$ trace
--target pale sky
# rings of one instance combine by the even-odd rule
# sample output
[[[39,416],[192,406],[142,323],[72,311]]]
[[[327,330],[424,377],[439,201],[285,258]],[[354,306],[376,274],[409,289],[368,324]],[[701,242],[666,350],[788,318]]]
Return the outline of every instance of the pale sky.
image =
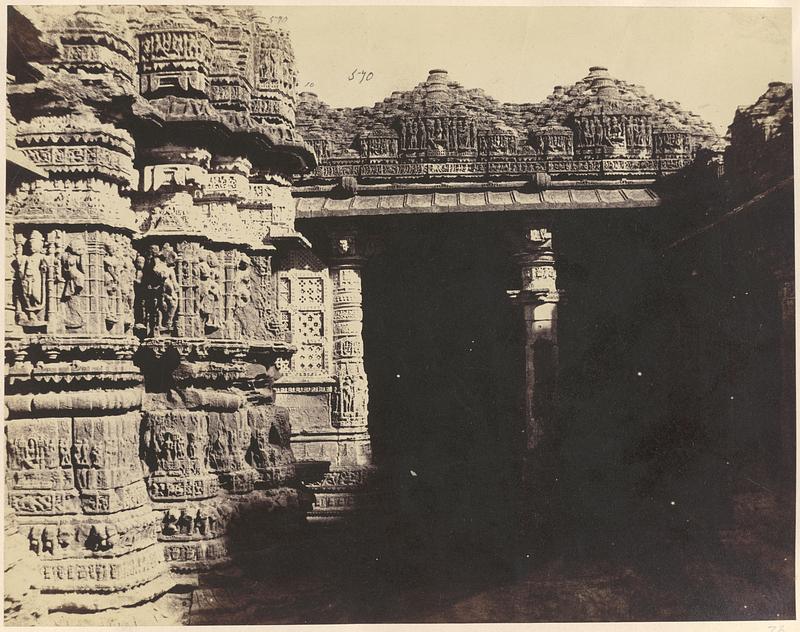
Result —
[[[705,8],[499,7],[329,6],[262,7],[266,14],[286,16],[295,49],[301,90],[309,90],[334,107],[370,106],[396,90],[406,90],[425,80],[428,69],[443,68],[466,88],[479,87],[501,102],[538,102],[548,95],[554,85],[572,83],[585,76],[592,65],[608,66],[610,75],[644,87],[657,98],[678,101],[713,124],[723,134],[733,118],[737,106],[752,104],[767,88],[768,81],[791,81],[791,14],[788,8]],[[359,74],[349,80],[356,69],[373,73],[368,82]]]

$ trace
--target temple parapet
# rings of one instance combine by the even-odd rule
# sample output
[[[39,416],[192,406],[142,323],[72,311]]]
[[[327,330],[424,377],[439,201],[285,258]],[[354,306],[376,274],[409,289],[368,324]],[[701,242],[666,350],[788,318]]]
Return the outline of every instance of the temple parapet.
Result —
[[[604,67],[591,67],[588,77],[566,88],[558,85],[546,100],[537,104],[501,104],[478,90],[468,90],[448,78],[445,70],[432,70],[426,82],[407,92],[397,92],[371,108],[333,110],[311,93],[301,93],[298,108],[298,125],[318,153],[321,165],[299,181],[300,185],[350,176],[370,184],[388,178],[409,182],[430,178],[481,180],[489,178],[515,178],[543,173],[557,179],[634,177],[651,178],[678,171],[692,162],[698,148],[719,142],[716,132],[698,117],[674,104],[655,99],[640,87],[612,78]]]

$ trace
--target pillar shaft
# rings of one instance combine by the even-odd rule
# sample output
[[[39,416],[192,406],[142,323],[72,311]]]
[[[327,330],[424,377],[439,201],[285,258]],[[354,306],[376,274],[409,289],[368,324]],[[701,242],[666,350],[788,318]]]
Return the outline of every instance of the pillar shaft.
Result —
[[[164,542],[166,558],[178,570],[205,568],[227,562],[237,549],[260,544],[262,528],[250,519],[248,537],[234,540],[230,537],[243,513],[264,516],[280,502],[297,505],[296,491],[288,488],[295,474],[287,409],[274,406],[275,361],[291,351],[278,329],[269,249],[262,224],[246,225],[238,212],[238,204],[249,192],[250,163],[242,157],[214,157],[201,147],[162,146],[145,153],[143,212],[148,215],[138,247],[144,259],[140,290],[144,320],[141,370],[153,385],[144,402],[144,443],[150,468],[149,491],[161,517],[159,539]],[[276,499],[277,490],[291,500]]]
[[[555,410],[554,406],[558,360],[557,327],[557,310],[559,295],[556,285],[556,270],[550,229],[542,226],[528,226],[523,229],[517,239],[519,249],[517,256],[521,271],[521,289],[508,292],[523,309],[525,332],[525,369],[526,375],[525,398],[525,416],[526,446],[528,450],[535,450],[553,429]]]
[[[149,503],[139,456],[139,433],[143,392],[141,376],[132,359],[138,342],[133,336],[134,251],[130,242],[135,223],[129,202],[121,194],[119,185],[133,182],[133,141],[127,133],[85,114],[67,117],[41,117],[18,129],[17,141],[35,163],[48,165],[50,177],[19,188],[7,205],[14,238],[12,304],[16,329],[6,339],[6,424],[8,501],[17,518],[18,527],[38,561],[39,587],[45,591],[48,607],[98,609],[135,603],[167,590],[163,553],[156,540],[156,517]]]

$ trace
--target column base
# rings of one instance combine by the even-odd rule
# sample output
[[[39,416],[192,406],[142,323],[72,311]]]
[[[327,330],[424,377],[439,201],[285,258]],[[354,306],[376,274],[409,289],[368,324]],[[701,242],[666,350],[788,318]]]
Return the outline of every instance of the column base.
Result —
[[[363,466],[359,467],[333,467],[317,482],[306,486],[313,496],[312,510],[307,514],[306,519],[308,523],[332,523],[350,519],[360,514],[376,511],[380,496],[377,482],[377,468],[373,466]]]
[[[283,531],[287,526],[301,525],[302,517],[298,491],[292,487],[267,488],[240,495],[229,494],[195,503],[190,502],[157,508],[162,511],[161,531],[158,537],[164,548],[164,557],[172,572],[183,575],[203,572],[224,567],[235,562],[237,557],[244,557],[274,545],[276,534]]]
[[[42,605],[50,611],[98,611],[133,606],[156,598],[170,590],[174,584],[164,571],[162,546],[157,543],[144,549],[116,556],[56,560],[41,562],[42,588],[40,595]]]

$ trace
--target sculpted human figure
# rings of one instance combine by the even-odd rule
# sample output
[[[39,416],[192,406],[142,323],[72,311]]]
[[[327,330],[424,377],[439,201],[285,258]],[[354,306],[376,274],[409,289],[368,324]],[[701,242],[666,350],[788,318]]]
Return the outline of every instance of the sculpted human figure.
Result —
[[[130,257],[122,255],[120,256],[121,264],[119,271],[119,311],[125,331],[129,330],[134,321],[134,287],[136,272],[134,266],[134,259]]]
[[[178,308],[178,297],[179,289],[174,267],[178,256],[169,244],[165,244],[162,248],[154,245],[150,247],[142,278],[147,285],[145,292],[147,298],[145,306],[149,334],[154,335],[157,331],[166,332],[171,331]]]
[[[93,444],[89,453],[89,461],[92,468],[100,468],[100,454],[96,446]]]
[[[183,458],[184,454],[184,441],[183,437],[179,434],[177,434],[174,439],[175,451],[175,458],[179,459]]]
[[[146,264],[146,258],[141,255],[137,255],[134,260],[133,267],[133,298],[134,328],[137,330],[146,328],[146,306],[148,297],[146,296],[144,280],[144,272]]]
[[[59,527],[57,534],[57,541],[60,547],[65,548],[69,545],[72,538],[73,534],[65,528]]]
[[[622,136],[622,130],[620,122],[620,118],[617,116],[610,116],[609,121],[610,135],[614,141],[621,140]]]
[[[356,412],[362,416],[366,416],[368,408],[368,389],[366,380],[362,378],[358,378],[355,383],[354,396],[355,400]]]
[[[85,253],[85,245],[80,238],[75,238],[67,247],[61,258],[61,273],[64,284],[62,296],[62,314],[65,327],[73,329],[80,328],[84,322],[83,296],[82,295],[85,284],[84,259]]]
[[[44,528],[42,532],[42,552],[54,554],[54,541],[52,536],[48,528]]]
[[[29,254],[21,256],[17,264],[20,296],[19,298],[22,309],[29,322],[35,324],[41,321],[45,305],[48,261],[44,251],[44,239],[39,231],[33,230],[27,243]],[[24,243],[23,237],[19,243]]]
[[[164,457],[168,460],[175,460],[175,443],[172,437],[171,433],[165,433],[164,437],[163,446],[163,453]]]
[[[173,510],[169,510],[164,513],[164,517],[162,523],[162,534],[167,535],[172,535],[176,534],[178,530],[176,524],[177,526],[178,518],[174,514]]]
[[[28,535],[30,550],[35,553],[38,554],[40,550],[40,540],[37,532],[35,528],[31,528]]]
[[[202,320],[207,331],[212,331],[219,328],[219,310],[222,299],[222,290],[218,282],[219,276],[218,261],[214,253],[208,252],[197,268],[200,280],[198,309]]]
[[[202,535],[206,535],[209,530],[209,515],[202,513],[200,509],[198,509],[194,520],[195,526],[195,531]]]
[[[347,374],[342,380],[341,387],[341,410],[342,414],[347,414],[353,412],[354,393],[353,388],[353,377]]]
[[[72,466],[69,450],[66,444],[60,443],[59,446],[59,460],[61,468],[67,468]]]
[[[104,271],[105,305],[105,316],[106,322],[110,325],[115,324],[119,319],[121,308],[120,302],[121,294],[121,277],[123,274],[124,264],[121,258],[118,254],[115,242],[107,242],[104,246],[105,253],[103,260]]]

